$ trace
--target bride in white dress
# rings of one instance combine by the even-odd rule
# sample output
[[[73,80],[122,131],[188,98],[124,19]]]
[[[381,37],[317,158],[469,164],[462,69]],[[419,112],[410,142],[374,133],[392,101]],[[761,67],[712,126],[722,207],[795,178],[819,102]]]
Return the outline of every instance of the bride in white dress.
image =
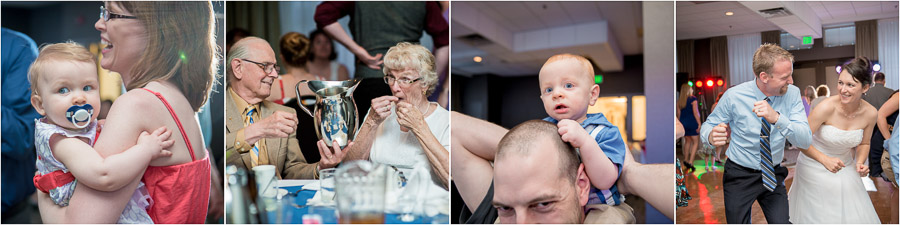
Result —
[[[790,222],[801,224],[842,223],[863,224],[881,223],[864,187],[860,177],[866,177],[869,169],[865,162],[868,155],[871,136],[876,120],[877,110],[861,98],[872,82],[869,61],[865,58],[857,58],[844,65],[839,77],[837,88],[839,95],[828,97],[813,109],[809,116],[809,126],[814,133],[812,146],[799,155],[792,184],[788,194]]]

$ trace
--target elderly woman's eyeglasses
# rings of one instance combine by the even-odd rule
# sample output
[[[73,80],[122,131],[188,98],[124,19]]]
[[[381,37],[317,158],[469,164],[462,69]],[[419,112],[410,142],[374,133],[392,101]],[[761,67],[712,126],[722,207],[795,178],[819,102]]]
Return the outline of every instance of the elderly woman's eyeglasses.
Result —
[[[106,6],[100,6],[100,19],[101,17],[104,21],[108,21],[111,19],[123,18],[124,19],[137,19],[137,17],[118,14],[112,13],[108,11],[105,7]]]
[[[256,64],[258,66],[267,74],[272,73],[274,69],[275,72],[280,71],[280,67],[274,63],[262,63],[249,60],[241,58],[240,60]]]
[[[418,81],[422,80],[422,78],[410,79],[404,77],[404,78],[397,79],[392,75],[385,75],[384,78],[385,83],[389,85],[391,85],[395,82],[393,81],[399,81],[399,84],[404,85],[408,85]]]

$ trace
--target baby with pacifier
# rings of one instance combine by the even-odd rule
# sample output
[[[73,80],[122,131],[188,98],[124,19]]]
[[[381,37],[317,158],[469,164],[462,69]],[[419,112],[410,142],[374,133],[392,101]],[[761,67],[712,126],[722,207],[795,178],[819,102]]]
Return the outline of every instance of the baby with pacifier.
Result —
[[[37,189],[48,194],[54,203],[60,206],[67,206],[76,186],[76,181],[96,190],[107,191],[115,191],[132,182],[149,164],[152,159],[171,156],[171,152],[165,149],[171,147],[175,142],[170,140],[171,133],[163,126],[152,133],[142,132],[136,145],[118,154],[103,157],[93,149],[94,142],[98,135],[99,129],[96,119],[100,109],[99,86],[96,57],[81,45],[69,42],[48,45],[42,48],[38,56],[29,69],[28,77],[32,88],[31,101],[32,105],[43,117],[35,120],[35,143],[37,154],[36,166],[38,171],[34,178],[34,184]],[[153,203],[143,182],[141,182],[119,218],[117,223],[153,223],[146,210]]]

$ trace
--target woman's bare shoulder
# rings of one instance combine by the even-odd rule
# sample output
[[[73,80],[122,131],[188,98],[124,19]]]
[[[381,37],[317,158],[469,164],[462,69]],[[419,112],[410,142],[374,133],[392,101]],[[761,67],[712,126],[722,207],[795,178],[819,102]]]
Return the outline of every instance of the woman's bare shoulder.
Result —
[[[153,106],[160,101],[154,94],[145,90],[136,89],[129,91],[120,96],[116,98],[110,110],[135,111],[145,111],[148,107]]]
[[[861,100],[860,104],[862,104],[862,110],[864,110],[863,114],[865,118],[867,118],[873,122],[873,125],[876,119],[877,119],[878,109],[866,101]]]

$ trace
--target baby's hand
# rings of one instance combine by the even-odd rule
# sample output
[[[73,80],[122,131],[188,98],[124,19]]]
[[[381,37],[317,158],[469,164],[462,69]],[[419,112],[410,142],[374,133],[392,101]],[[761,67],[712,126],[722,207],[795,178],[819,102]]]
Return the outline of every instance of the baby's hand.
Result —
[[[594,140],[583,127],[577,122],[573,120],[568,119],[564,119],[558,122],[558,131],[561,136],[562,140],[571,144],[575,148],[580,148],[590,142]]]
[[[149,151],[148,152],[152,153],[152,159],[155,159],[163,157],[169,157],[172,155],[172,151],[166,150],[174,145],[174,140],[170,140],[172,132],[168,131],[166,127],[160,127],[152,133],[149,133],[145,131],[141,133],[137,144],[146,147]]]

